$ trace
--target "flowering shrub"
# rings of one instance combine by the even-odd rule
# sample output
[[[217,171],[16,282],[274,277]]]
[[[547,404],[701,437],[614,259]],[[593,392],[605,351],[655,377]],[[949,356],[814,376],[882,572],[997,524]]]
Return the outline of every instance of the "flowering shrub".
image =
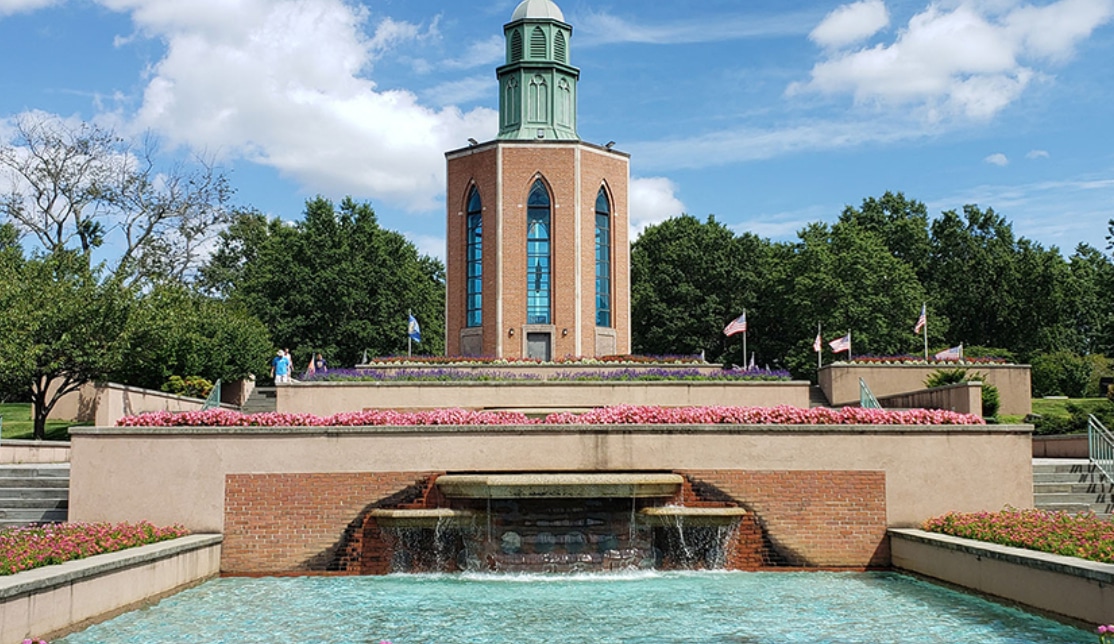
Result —
[[[605,364],[699,364],[705,361],[698,356],[608,355],[597,357],[567,356],[553,359],[547,362],[534,358],[517,358],[513,357],[501,358],[482,356],[399,356],[377,357],[369,360],[368,365],[397,365],[401,364],[450,365],[462,366],[469,365],[551,364],[580,364],[584,365]]]
[[[1099,644],[1114,644],[1114,624],[1109,625],[1101,625],[1097,627],[1097,632],[1099,636]]]
[[[982,417],[948,411],[922,409],[898,411],[846,407],[841,409],[815,408],[804,409],[790,406],[766,407],[739,407],[721,406],[676,408],[653,406],[620,405],[595,409],[584,413],[554,413],[542,419],[531,419],[519,412],[481,412],[458,409],[442,409],[414,412],[401,412],[389,410],[369,410],[340,413],[325,417],[308,414],[268,413],[248,414],[222,409],[172,413],[163,411],[124,417],[117,422],[117,426],[140,427],[181,427],[404,426],[466,425],[595,424],[782,424],[805,425],[867,424],[876,425],[964,425],[983,424]]]
[[[983,541],[1107,563],[1114,563],[1114,523],[1099,519],[1092,513],[1074,514],[1033,509],[1025,510],[1009,508],[999,512],[951,513],[925,521],[923,530]]]
[[[549,379],[556,381],[693,381],[786,381],[791,379],[789,371],[762,369],[731,369],[708,374],[692,367],[692,369],[626,369],[610,371],[588,371],[556,374]]]
[[[99,554],[108,553],[176,538],[188,534],[187,530],[180,526],[161,528],[145,522],[134,524],[84,523],[50,524],[0,530],[0,575],[10,575],[23,571]]]
[[[445,369],[402,369],[389,371],[370,369],[339,369],[304,376],[302,381],[313,382],[488,382],[525,381],[539,381],[543,378],[537,374],[490,371],[475,371],[449,368]],[[782,381],[791,379],[789,372],[782,370],[757,369],[749,370],[722,370],[708,375],[695,368],[673,369],[634,369],[628,368],[604,371],[567,372],[555,374],[548,379],[555,381],[597,381],[601,382],[628,381]]]

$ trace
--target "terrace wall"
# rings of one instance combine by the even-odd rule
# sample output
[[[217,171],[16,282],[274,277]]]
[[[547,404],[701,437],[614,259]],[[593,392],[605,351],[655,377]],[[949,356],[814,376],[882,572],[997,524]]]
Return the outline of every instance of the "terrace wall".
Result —
[[[206,400],[170,394],[164,392],[112,383],[100,383],[88,382],[75,391],[61,397],[51,410],[48,419],[80,422],[104,426],[112,425],[125,416],[157,411],[183,412],[201,410]],[[230,392],[246,399],[253,386],[250,382],[232,384]],[[235,408],[239,405],[221,404],[225,408]],[[53,391],[47,392],[53,396]]]
[[[324,569],[365,509],[405,501],[431,472],[680,472],[716,488],[755,511],[771,539],[803,565],[866,566],[886,561],[884,527],[912,526],[946,511],[996,510],[1006,505],[1033,507],[1030,426],[526,426],[304,428],[75,428],[72,432],[70,517],[76,521],[151,521],[158,524],[182,523],[194,531],[227,533],[225,571],[254,565],[256,546],[267,571]]]
[[[968,382],[889,396],[877,397],[879,404],[885,409],[912,409],[916,408],[945,410],[982,416],[982,382]]]
[[[971,373],[981,373],[986,375],[984,382],[998,388],[1000,396],[1000,415],[1025,415],[1031,412],[1030,365],[970,364],[940,364],[936,365],[904,364],[869,364],[835,363],[821,368],[819,372],[819,385],[832,406],[850,405],[859,402],[859,378],[863,379],[876,397],[880,398],[924,389],[926,379],[939,369],[967,368]]]
[[[42,441],[2,439],[0,443],[0,464],[27,464],[50,463],[63,463],[69,461],[70,443],[61,441]]]
[[[281,385],[276,388],[276,411],[286,413],[310,413],[324,415],[375,408],[416,410],[446,408],[520,410],[543,410],[581,409],[624,404],[674,407],[720,405],[769,407],[783,404],[806,409],[809,405],[809,384],[805,381],[778,382],[734,381],[584,382],[505,381],[501,382],[310,382]]]

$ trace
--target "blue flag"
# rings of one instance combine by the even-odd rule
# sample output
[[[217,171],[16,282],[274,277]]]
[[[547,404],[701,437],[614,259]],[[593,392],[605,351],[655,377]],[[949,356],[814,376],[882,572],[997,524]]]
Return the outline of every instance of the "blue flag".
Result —
[[[416,342],[421,342],[421,335],[419,323],[414,316],[410,313],[409,318],[408,334],[411,339]]]

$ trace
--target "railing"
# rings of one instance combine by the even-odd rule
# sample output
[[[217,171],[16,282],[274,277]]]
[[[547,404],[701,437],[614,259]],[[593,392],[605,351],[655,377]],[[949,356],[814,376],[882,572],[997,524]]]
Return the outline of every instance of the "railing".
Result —
[[[1106,479],[1114,482],[1114,435],[1094,415],[1090,415],[1088,421],[1089,457],[1092,464],[1100,470]]]
[[[863,378],[859,378],[860,390],[860,407],[864,408],[881,409],[882,407],[865,382]]]
[[[202,410],[214,409],[215,408],[220,408],[221,404],[221,379],[217,379],[204,404]]]

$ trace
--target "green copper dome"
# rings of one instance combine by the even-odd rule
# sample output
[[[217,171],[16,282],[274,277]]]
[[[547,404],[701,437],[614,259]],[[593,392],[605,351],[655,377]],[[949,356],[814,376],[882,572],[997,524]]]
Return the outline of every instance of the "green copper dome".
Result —
[[[504,140],[579,140],[576,129],[576,99],[579,70],[570,64],[570,46],[572,27],[564,22],[563,12],[550,0],[523,0],[514,11],[511,21],[504,26],[506,41],[506,63],[497,69],[500,86],[500,127],[498,138]]]
[[[518,5],[512,15],[511,22],[528,18],[542,18],[553,19],[564,22],[563,13],[557,5],[550,0],[525,0]]]

